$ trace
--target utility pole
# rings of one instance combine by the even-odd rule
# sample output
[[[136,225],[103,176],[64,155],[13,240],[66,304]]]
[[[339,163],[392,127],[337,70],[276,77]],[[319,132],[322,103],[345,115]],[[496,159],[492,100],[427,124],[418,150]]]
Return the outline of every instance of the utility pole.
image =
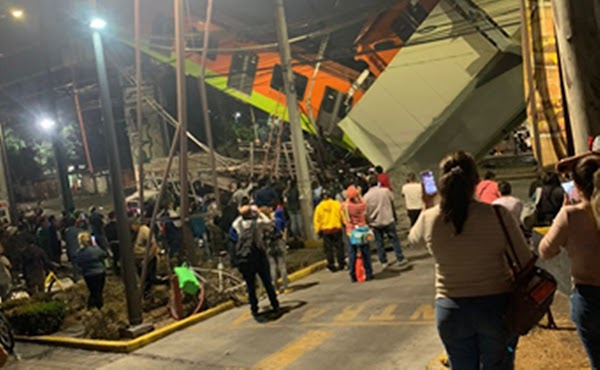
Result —
[[[531,121],[530,123],[532,128],[534,141],[535,153],[539,170],[543,169],[543,151],[541,145],[541,141],[539,129],[539,121],[536,106],[536,86],[534,76],[534,60],[532,56],[532,48],[529,30],[530,26],[527,15],[528,13],[527,0],[520,0],[521,20],[521,34],[524,74],[527,81],[526,96],[527,108],[528,116]]]
[[[129,221],[126,214],[121,172],[121,166],[110,94],[104,54],[101,36],[98,30],[93,31],[93,40],[97,69],[98,79],[100,87],[103,116],[104,129],[109,161],[109,167],[114,208],[117,222],[117,232],[119,239],[123,277],[125,287],[129,322],[132,327],[143,323],[140,291],[137,282],[137,275],[129,226]]]
[[[209,148],[209,154],[212,178],[217,207],[221,210],[220,197],[220,190],[218,186],[218,177],[216,167],[216,163],[212,129],[209,112],[208,103],[206,83],[206,65],[210,36],[210,26],[212,21],[213,7],[213,0],[208,0],[207,4],[206,15],[204,26],[203,45],[200,70],[199,86],[202,105],[204,125],[205,125],[205,132]]]
[[[289,114],[290,127],[296,172],[297,181],[299,188],[302,219],[305,238],[312,240],[316,239],[312,228],[312,213],[313,203],[309,171],[303,133],[300,120],[293,70],[292,69],[292,59],[283,0],[274,0],[275,4],[276,27],[280,52],[282,70],[287,103]]]
[[[600,78],[600,72],[598,68],[599,58],[597,54],[597,45],[600,40],[598,25],[595,15],[598,9],[598,0],[552,0],[560,59],[563,79],[576,154],[581,154],[588,150],[588,136],[600,134],[600,93],[595,85]]]
[[[176,60],[177,103],[177,108],[179,125],[180,143],[179,163],[180,179],[180,212],[182,236],[182,250],[184,253],[184,259],[193,264],[196,262],[196,254],[192,244],[192,237],[188,222],[189,223],[188,158],[187,117],[187,97],[185,67],[185,16],[183,0],[174,0],[175,36]]]
[[[138,193],[140,208],[143,212],[140,212],[140,219],[144,218],[144,165],[143,136],[143,123],[142,100],[142,70],[141,47],[141,18],[140,0],[134,0],[134,12],[135,56],[136,80],[136,116],[138,135]]]

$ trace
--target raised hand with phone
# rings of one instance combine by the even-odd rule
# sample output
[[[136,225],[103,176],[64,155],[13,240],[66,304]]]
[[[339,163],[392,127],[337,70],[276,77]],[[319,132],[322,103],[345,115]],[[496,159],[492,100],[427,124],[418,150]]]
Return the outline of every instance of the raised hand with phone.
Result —
[[[431,208],[436,205],[436,201],[438,194],[438,189],[436,184],[436,180],[433,172],[428,170],[429,171],[424,171],[420,174],[421,180],[422,190],[423,188],[422,195],[423,201],[425,209]]]

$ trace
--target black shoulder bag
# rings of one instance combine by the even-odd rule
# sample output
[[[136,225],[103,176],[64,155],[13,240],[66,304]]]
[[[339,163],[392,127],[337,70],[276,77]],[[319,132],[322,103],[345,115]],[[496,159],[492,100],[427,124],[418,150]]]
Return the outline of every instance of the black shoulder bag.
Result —
[[[535,265],[537,258],[535,255],[524,267],[520,262],[513,243],[499,208],[499,206],[493,206],[509,247],[505,254],[510,268],[514,277],[514,288],[507,313],[505,318],[508,329],[513,333],[521,335],[525,335],[548,313],[557,289],[557,283],[555,279],[551,274]]]

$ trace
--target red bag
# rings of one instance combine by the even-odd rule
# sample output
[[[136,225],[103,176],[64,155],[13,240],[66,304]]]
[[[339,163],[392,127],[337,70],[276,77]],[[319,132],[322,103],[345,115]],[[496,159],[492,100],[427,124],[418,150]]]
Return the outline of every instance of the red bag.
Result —
[[[505,254],[515,280],[514,286],[508,311],[505,316],[506,327],[513,333],[521,335],[526,335],[550,310],[557,287],[557,283],[555,279],[551,274],[535,265],[537,257],[533,257],[527,264],[523,265],[519,260],[513,242],[500,212],[499,206],[493,206],[509,247]]]
[[[356,278],[358,282],[365,282],[366,280],[366,274],[361,253],[358,253],[357,258],[355,264],[355,272]]]

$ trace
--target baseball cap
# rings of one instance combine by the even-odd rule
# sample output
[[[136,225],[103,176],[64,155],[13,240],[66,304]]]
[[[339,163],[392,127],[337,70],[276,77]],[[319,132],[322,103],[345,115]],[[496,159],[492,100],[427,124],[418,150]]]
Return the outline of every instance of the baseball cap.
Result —
[[[591,140],[590,150],[586,153],[574,156],[569,157],[561,160],[556,166],[557,171],[561,173],[572,172],[574,168],[581,159],[591,156],[600,156],[600,134]]]

